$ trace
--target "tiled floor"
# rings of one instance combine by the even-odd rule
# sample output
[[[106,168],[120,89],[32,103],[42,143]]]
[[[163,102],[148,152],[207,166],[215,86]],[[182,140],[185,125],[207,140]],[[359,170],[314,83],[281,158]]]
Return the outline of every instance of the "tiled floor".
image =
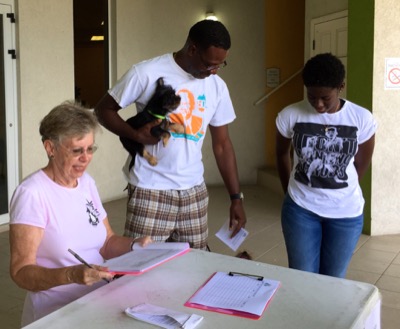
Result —
[[[382,329],[400,329],[400,235],[372,237],[362,235],[348,272],[348,278],[374,284],[379,288],[382,295]],[[260,186],[246,186],[242,188],[245,195],[245,207],[248,219],[247,229],[250,233],[241,249],[249,252],[255,260],[287,267],[287,259],[279,219],[281,195]],[[8,232],[2,232],[0,236],[0,327],[10,329],[19,328],[19,320],[25,293],[14,285],[8,275],[9,259]],[[209,243],[211,251],[231,255],[235,254],[221,242],[214,235],[228,217],[228,209],[229,203],[224,187],[209,187],[210,198],[209,219],[210,236]],[[123,229],[126,199],[105,203],[112,226],[116,232],[121,233]],[[326,329],[332,327],[327,325]]]

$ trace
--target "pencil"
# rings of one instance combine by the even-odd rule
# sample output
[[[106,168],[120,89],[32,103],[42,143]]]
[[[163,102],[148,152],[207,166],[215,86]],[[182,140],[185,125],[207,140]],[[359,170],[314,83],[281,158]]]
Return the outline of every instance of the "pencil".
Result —
[[[94,268],[89,264],[82,258],[76,253],[73,250],[69,249],[67,250],[78,260],[83,264],[88,267],[90,268]],[[110,282],[107,279],[103,278],[102,279],[108,283]]]

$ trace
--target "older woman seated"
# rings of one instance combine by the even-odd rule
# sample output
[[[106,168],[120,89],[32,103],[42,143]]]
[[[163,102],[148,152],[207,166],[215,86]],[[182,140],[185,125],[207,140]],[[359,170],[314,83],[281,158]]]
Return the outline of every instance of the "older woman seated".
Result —
[[[25,302],[22,318],[22,326],[26,325],[103,285],[114,276],[103,267],[89,264],[101,264],[104,260],[118,256],[131,250],[134,239],[116,235],[110,226],[106,212],[102,205],[94,180],[85,172],[97,148],[95,144],[95,133],[99,126],[95,116],[88,110],[70,101],[56,107],[41,121],[40,132],[45,151],[49,160],[46,166],[25,178],[15,191],[11,200],[10,215],[11,276],[18,286],[28,291]],[[67,250],[72,249],[85,260],[89,266],[82,264]],[[149,237],[142,237],[135,240],[144,246],[152,241]]]

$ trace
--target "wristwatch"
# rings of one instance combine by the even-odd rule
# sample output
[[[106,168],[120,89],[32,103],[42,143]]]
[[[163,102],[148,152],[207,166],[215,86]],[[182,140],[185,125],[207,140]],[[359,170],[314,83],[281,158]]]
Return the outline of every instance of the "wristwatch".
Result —
[[[230,200],[243,200],[244,198],[244,196],[242,192],[235,194],[231,194],[230,196]]]

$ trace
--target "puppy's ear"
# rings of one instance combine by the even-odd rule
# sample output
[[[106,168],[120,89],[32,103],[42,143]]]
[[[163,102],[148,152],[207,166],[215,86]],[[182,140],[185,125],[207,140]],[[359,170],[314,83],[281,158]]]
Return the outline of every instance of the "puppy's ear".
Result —
[[[164,81],[162,77],[160,77],[157,81],[157,85],[158,87],[163,86],[164,86]]]

